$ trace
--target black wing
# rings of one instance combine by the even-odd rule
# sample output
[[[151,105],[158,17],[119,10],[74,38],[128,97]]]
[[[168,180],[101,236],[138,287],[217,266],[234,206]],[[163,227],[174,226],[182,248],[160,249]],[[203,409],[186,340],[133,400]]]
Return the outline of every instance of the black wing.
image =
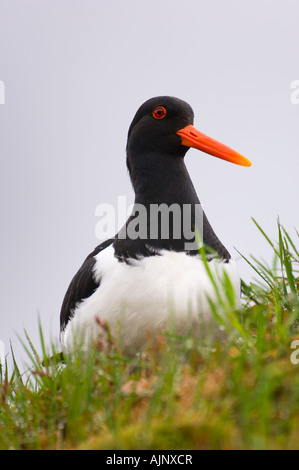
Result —
[[[98,253],[110,245],[114,241],[110,239],[97,246],[93,252],[89,254],[72,280],[65,295],[62,305],[60,315],[60,328],[62,332],[74,314],[75,309],[78,303],[92,295],[100,284],[100,281],[96,282],[93,275],[93,268],[96,262],[95,257]]]

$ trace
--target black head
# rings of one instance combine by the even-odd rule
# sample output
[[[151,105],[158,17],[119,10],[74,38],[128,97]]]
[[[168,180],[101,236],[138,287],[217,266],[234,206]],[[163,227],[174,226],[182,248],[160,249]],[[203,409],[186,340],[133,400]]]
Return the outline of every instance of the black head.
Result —
[[[139,108],[133,120],[129,129],[127,147],[127,163],[130,173],[132,168],[135,166],[143,165],[143,161],[147,165],[154,160],[156,164],[163,160],[173,161],[173,157],[183,157],[188,149],[192,147],[214,156],[242,166],[250,166],[251,162],[247,159],[237,152],[200,132],[193,126],[194,114],[192,109],[189,104],[177,98],[165,96],[160,96],[148,100]]]
[[[192,147],[219,158],[241,165],[250,166],[250,162],[237,152],[198,131],[193,125],[194,115],[193,111],[189,104],[177,98],[166,96],[159,96],[148,100],[139,108],[129,128],[127,147],[127,164],[135,193],[135,204],[149,209],[154,205],[164,204],[169,207],[175,204],[182,208],[187,204],[191,209],[191,227],[195,226],[195,215],[199,200],[185,165],[183,158],[189,148]],[[138,222],[146,232],[146,240],[151,246],[179,251],[183,250],[185,240],[183,236],[178,240],[170,234],[166,241],[160,237],[157,241],[151,235],[151,224],[150,211],[146,210],[145,222]],[[216,245],[220,243],[204,215],[203,226],[203,241],[220,252]],[[126,250],[132,242],[133,251],[136,250],[136,244],[135,240],[126,240]],[[121,243],[121,252],[124,253],[124,243]],[[136,217],[132,215],[127,224]]]
[[[128,156],[128,164],[130,167],[130,155],[143,155],[153,153],[158,153],[170,155],[184,156],[189,147],[181,146],[181,138],[175,133],[179,130],[193,123],[194,117],[193,111],[189,104],[184,101],[177,98],[164,96],[148,99],[138,110],[130,126],[128,134],[127,150]]]

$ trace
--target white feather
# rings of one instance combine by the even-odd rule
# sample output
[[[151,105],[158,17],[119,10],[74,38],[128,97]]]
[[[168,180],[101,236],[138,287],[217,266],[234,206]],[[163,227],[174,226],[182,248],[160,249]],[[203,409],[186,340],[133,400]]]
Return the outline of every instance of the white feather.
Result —
[[[208,325],[213,317],[208,298],[217,304],[217,296],[203,262],[199,256],[190,256],[181,252],[162,251],[160,256],[145,257],[139,260],[130,260],[130,264],[118,261],[114,256],[113,246],[111,245],[96,256],[96,263],[94,269],[94,277],[100,281],[100,286],[90,297],[82,301],[77,307],[72,318],[68,323],[61,337],[62,343],[66,349],[72,349],[74,338],[83,337],[85,342],[95,339],[99,334],[100,328],[96,321],[96,316],[103,322],[108,322],[112,335],[118,335],[120,344],[124,354],[131,355],[141,350],[145,343],[149,333],[155,335],[161,333],[169,328],[173,328],[179,334],[185,334],[189,329],[198,330],[199,335],[204,325]],[[221,292],[223,271],[227,272],[235,292],[235,305],[237,309],[240,305],[240,281],[235,262],[232,258],[228,263],[214,259],[208,263],[214,278]]]

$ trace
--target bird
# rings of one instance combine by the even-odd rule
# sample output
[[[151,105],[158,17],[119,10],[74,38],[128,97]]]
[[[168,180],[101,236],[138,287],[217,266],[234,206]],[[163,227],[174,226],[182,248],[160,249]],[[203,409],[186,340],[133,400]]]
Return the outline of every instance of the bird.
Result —
[[[204,134],[194,127],[194,113],[190,105],[181,99],[170,96],[158,96],[149,99],[139,107],[129,127],[126,150],[126,164],[135,194],[133,210],[125,224],[115,236],[99,244],[87,257],[69,285],[62,304],[60,315],[60,338],[64,350],[71,351],[79,337],[86,348],[105,333],[105,326],[109,328],[112,337],[117,338],[119,346],[125,356],[133,356],[145,348],[149,336],[156,337],[171,328],[180,336],[190,331],[202,334],[213,319],[211,302],[216,304],[215,279],[221,279],[225,274],[229,277],[234,294],[234,308],[240,308],[240,278],[235,261],[216,235],[201,205],[184,160],[185,154],[191,147],[224,160],[246,167],[252,163],[241,154]],[[159,216],[153,218],[153,208]],[[197,249],[201,241],[202,250]],[[184,209],[187,215],[183,221]]]

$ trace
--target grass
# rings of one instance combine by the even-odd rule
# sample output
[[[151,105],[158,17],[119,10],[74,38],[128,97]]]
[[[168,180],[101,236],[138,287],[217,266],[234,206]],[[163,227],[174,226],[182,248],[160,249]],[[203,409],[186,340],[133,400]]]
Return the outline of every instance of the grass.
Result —
[[[61,365],[55,346],[48,352],[41,325],[39,353],[26,333],[23,343],[28,359],[28,371],[23,375],[15,361],[12,373],[8,373],[7,367],[0,372],[0,449],[189,449],[299,449],[299,365],[291,362],[292,342],[299,339],[299,279],[298,275],[299,255],[296,244],[286,230],[278,223],[277,242],[271,241],[258,224],[254,221],[261,234],[274,251],[272,267],[254,257],[247,259],[258,279],[250,284],[242,283],[243,306],[240,311],[226,310],[225,316],[221,319],[214,305],[215,317],[227,334],[223,340],[209,342],[194,339],[192,335],[182,338],[167,333],[153,342],[150,338],[147,350],[134,360],[123,357],[108,333],[109,347],[105,353],[100,346],[91,349],[87,355],[79,349],[74,357],[65,357],[65,364]],[[224,279],[225,291],[230,305],[231,287],[228,279]]]

